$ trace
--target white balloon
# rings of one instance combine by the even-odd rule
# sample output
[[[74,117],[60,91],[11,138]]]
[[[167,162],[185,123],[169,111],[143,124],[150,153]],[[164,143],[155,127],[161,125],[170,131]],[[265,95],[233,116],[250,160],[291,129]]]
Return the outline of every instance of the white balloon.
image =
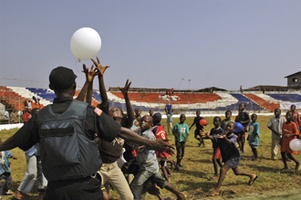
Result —
[[[294,151],[300,151],[301,149],[301,141],[298,139],[294,139],[290,141],[292,142],[289,143],[289,147]]]
[[[72,35],[70,43],[71,50],[74,56],[78,58],[80,60],[87,60],[92,58],[96,56],[100,50],[101,46],[101,39],[99,35],[94,29],[88,27],[84,27],[79,29]]]

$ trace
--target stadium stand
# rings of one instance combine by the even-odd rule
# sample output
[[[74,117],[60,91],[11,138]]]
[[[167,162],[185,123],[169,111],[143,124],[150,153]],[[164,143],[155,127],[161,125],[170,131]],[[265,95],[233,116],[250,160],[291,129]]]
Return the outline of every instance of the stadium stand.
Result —
[[[129,95],[133,108],[141,108],[142,111],[147,111],[151,108],[153,108],[155,112],[163,112],[166,103],[171,103],[176,110],[183,111],[194,111],[199,109],[203,111],[216,111],[221,112],[228,110],[237,111],[240,103],[246,103],[247,107],[247,110],[258,111],[271,111],[279,107],[279,103],[283,101],[296,102],[301,102],[301,95],[286,92],[278,93],[270,93],[266,94],[256,91],[248,91],[248,93],[238,93],[225,91],[207,92],[189,92],[185,91],[181,92],[176,92],[170,95],[166,94],[164,91],[150,92],[143,90],[143,92],[133,91],[129,91]],[[0,97],[2,102],[11,110],[15,108],[22,111],[24,108],[24,99],[31,100],[34,95],[39,100],[42,107],[52,103],[55,96],[52,90],[39,88],[33,88],[1,86],[0,89]],[[126,110],[125,102],[122,93],[119,91],[107,91],[108,98],[111,106],[115,106],[120,107],[124,110]],[[101,100],[99,92],[93,90],[92,97],[92,105],[96,106],[97,104],[101,103]],[[79,93],[77,90],[74,98],[76,98]],[[33,106],[38,106],[33,101]]]
[[[300,102],[301,100],[301,95],[297,94],[278,94],[268,93],[270,94],[266,94],[268,95],[275,99],[282,101],[295,102]]]
[[[274,109],[279,108],[280,105],[278,104],[272,103],[274,102],[269,102],[254,94],[248,93],[244,93],[244,96],[248,97],[250,99],[255,102],[259,105],[263,107],[264,109],[271,110],[276,110]]]

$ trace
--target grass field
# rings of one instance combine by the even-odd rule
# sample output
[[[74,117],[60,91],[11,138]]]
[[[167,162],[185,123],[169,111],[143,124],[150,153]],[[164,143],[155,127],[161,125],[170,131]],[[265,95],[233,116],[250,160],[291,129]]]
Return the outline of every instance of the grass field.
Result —
[[[278,155],[278,161],[272,161],[270,158],[271,131],[266,126],[269,120],[270,116],[258,116],[258,121],[260,125],[260,144],[258,148],[259,161],[251,161],[252,153],[249,146],[245,144],[245,153],[241,155],[243,159],[240,164],[239,169],[248,172],[257,174],[259,177],[252,186],[248,186],[249,177],[235,176],[232,170],[229,170],[220,189],[221,195],[216,198],[229,198],[243,195],[268,193],[275,193],[288,190],[301,188],[301,170],[296,172],[293,169],[285,171],[281,171],[283,164],[281,160],[280,151]],[[188,196],[188,199],[199,199],[206,198],[206,193],[211,189],[215,187],[217,180],[212,181],[208,180],[214,172],[211,160],[212,156],[212,145],[210,140],[205,141],[207,147],[198,147],[198,141],[194,139],[194,128],[192,128],[186,145],[185,156],[182,163],[185,167],[180,169],[180,171],[173,171],[173,175],[169,180],[171,184]],[[26,171],[26,164],[24,152],[18,148],[11,151],[19,160],[11,160],[11,166],[13,181],[11,190],[15,191],[23,178]],[[1,136],[4,140],[13,134],[17,129],[0,131]],[[28,198],[34,200],[43,199],[36,194],[38,188],[34,187]],[[176,199],[175,195],[163,188],[161,192],[165,198]],[[209,125],[205,128],[207,132],[213,127],[212,122],[214,117],[205,117]],[[118,192],[110,190],[111,198],[117,200],[119,197]],[[193,118],[187,118],[186,122],[189,126],[193,123]],[[146,200],[158,199],[156,197],[147,194]],[[174,139],[172,135],[168,135],[171,144],[174,146]],[[288,162],[289,168],[294,168],[295,164],[292,162]],[[301,155],[294,155],[297,160],[301,161]],[[12,196],[3,196],[3,199],[12,199]],[[179,122],[179,119],[174,118],[174,123]],[[175,160],[175,154],[170,158]],[[162,120],[163,124],[166,125],[166,121]]]

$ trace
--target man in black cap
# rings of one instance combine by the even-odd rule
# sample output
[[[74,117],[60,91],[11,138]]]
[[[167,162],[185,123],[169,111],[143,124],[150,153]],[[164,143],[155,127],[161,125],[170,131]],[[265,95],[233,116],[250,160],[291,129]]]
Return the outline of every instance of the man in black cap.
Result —
[[[103,199],[100,186],[101,180],[97,172],[100,168],[102,163],[97,146],[94,140],[95,132],[99,138],[109,141],[111,141],[116,137],[121,137],[125,139],[139,144],[143,144],[161,152],[170,150],[168,145],[162,140],[148,140],[127,129],[122,127],[110,117],[101,110],[81,101],[73,100],[76,87],[76,76],[71,69],[64,67],[56,67],[50,74],[49,79],[50,83],[49,86],[55,92],[56,96],[52,104],[45,107],[38,114],[33,116],[30,120],[13,135],[0,145],[0,151],[12,149],[18,147],[25,151],[35,144],[39,142],[43,170],[44,174],[48,181],[47,191],[44,199],[54,200],[72,200],[91,199],[89,200]]]

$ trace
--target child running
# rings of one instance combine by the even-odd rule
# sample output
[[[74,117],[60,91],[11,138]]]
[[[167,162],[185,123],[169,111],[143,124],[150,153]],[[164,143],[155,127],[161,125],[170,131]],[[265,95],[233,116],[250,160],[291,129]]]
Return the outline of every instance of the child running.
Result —
[[[257,115],[252,113],[251,118],[252,121],[249,126],[249,130],[248,141],[253,153],[254,158],[252,158],[252,161],[257,161],[258,157],[257,147],[259,146],[259,131],[260,127],[258,122],[256,122],[257,118]]]
[[[298,170],[300,169],[300,163],[290,154],[297,154],[297,152],[292,150],[289,146],[289,142],[290,144],[291,140],[296,139],[299,134],[297,127],[297,126],[293,121],[293,113],[292,111],[288,111],[286,114],[286,122],[283,123],[282,130],[281,152],[282,159],[284,166],[283,170],[284,170],[288,169],[286,155],[287,153],[287,157],[296,163],[295,169]]]
[[[194,135],[195,139],[199,141],[200,142],[198,146],[201,146],[203,143],[203,147],[205,147],[205,144],[202,136],[199,132],[204,130],[204,127],[200,124],[200,120],[205,119],[199,115],[201,114],[200,110],[197,110],[196,113],[196,117],[194,119],[193,124],[190,126],[189,130],[195,125],[196,127]]]
[[[232,122],[230,122],[227,127],[227,131],[225,135],[221,136],[222,135],[210,136],[207,133],[206,136],[209,137],[214,143],[218,144],[217,145],[220,149],[222,155],[222,159],[224,163],[224,164],[220,171],[220,174],[218,182],[216,186],[212,191],[207,194],[207,196],[214,196],[219,195],[219,190],[227,172],[231,167],[232,169],[235,174],[235,175],[248,176],[250,179],[248,183],[250,185],[251,185],[255,182],[258,177],[256,174],[253,174],[241,171],[238,168],[240,161],[241,158],[240,153],[236,145],[237,136],[235,134],[236,124]]]
[[[220,149],[216,143],[212,141],[213,145],[213,155],[212,160],[214,168],[214,175],[209,180],[218,179],[218,164],[222,169],[222,165],[221,158],[222,160]],[[224,132],[222,128],[220,127],[221,123],[221,118],[217,116],[213,119],[214,128],[212,128],[210,132],[210,136],[213,137],[217,135],[217,136],[221,136],[224,135]]]

